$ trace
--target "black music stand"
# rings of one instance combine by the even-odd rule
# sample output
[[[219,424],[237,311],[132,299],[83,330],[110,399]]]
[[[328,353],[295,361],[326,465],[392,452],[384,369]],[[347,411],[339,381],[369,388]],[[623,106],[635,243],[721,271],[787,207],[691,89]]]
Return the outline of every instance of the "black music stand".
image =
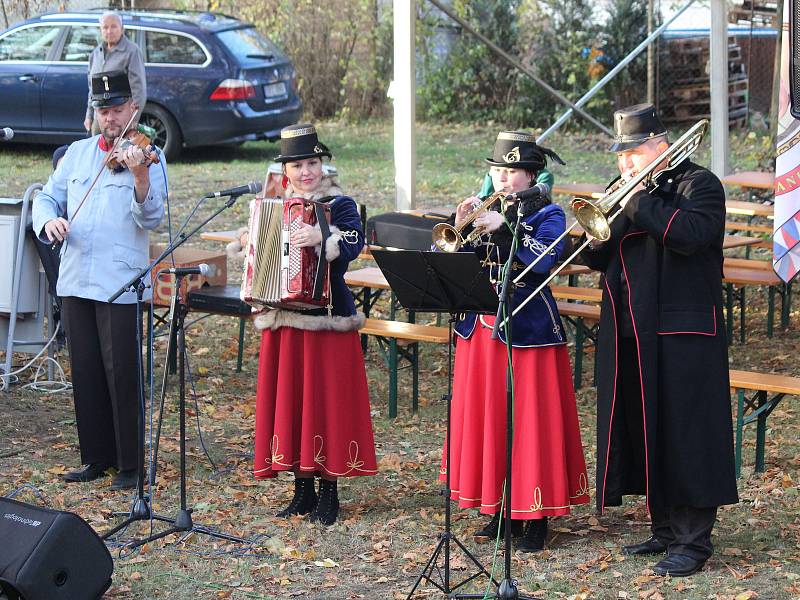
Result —
[[[441,492],[445,499],[445,531],[438,534],[439,542],[406,599],[412,597],[422,581],[426,580],[450,598],[483,598],[484,594],[457,594],[456,589],[485,574],[495,586],[500,585],[478,560],[451,531],[450,478],[452,371],[452,328],[457,314],[462,312],[495,313],[498,303],[498,297],[477,257],[471,252],[457,253],[373,250],[372,255],[401,305],[408,310],[449,314],[448,373],[448,392],[443,397],[447,404],[447,447],[446,458],[447,470],[445,487]],[[450,541],[456,544],[479,570],[455,585],[450,584]],[[438,558],[443,552],[444,556],[443,573],[438,564]],[[439,574],[439,581],[433,579],[434,570]]]

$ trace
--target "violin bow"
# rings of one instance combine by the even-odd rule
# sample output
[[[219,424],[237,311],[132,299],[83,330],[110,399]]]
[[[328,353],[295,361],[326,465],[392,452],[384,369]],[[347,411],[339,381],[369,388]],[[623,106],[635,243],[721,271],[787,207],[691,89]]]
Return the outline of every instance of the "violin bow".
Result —
[[[133,114],[120,135],[115,140],[111,148],[104,158],[100,169],[83,197],[76,208],[71,218],[67,222],[71,225],[99,179],[101,174],[103,173],[114,152],[127,132],[129,128],[139,113],[138,108]]]

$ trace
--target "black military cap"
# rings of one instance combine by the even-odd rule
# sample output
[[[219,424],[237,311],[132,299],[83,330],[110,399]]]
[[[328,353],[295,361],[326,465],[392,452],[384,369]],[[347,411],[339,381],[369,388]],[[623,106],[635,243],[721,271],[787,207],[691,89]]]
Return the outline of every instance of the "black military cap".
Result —
[[[485,159],[487,163],[494,166],[523,169],[538,171],[546,166],[547,156],[563,165],[564,163],[553,151],[537,145],[536,139],[532,134],[522,131],[501,131],[496,138],[492,157]]]
[[[649,139],[665,134],[666,129],[657,114],[655,108],[652,104],[647,103],[631,106],[614,112],[614,125],[615,139],[608,151],[619,152],[637,147]]]
[[[331,159],[331,153],[327,147],[319,141],[315,127],[311,124],[299,124],[285,127],[281,130],[280,151],[280,155],[275,158],[275,161],[283,163],[301,160],[308,158],[326,156]]]
[[[116,106],[123,104],[132,97],[130,85],[128,78],[127,73],[121,70],[117,70],[98,73],[92,76],[91,82],[92,94],[92,106],[95,108],[100,108]]]

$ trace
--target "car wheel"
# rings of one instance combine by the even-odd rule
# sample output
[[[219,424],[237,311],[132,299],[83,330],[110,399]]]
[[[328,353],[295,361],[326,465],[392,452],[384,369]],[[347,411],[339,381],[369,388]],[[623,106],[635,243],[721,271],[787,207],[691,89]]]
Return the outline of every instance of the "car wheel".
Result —
[[[154,142],[163,152],[169,161],[175,160],[180,154],[182,147],[182,136],[179,128],[174,118],[164,109],[156,105],[148,104],[145,108],[140,120],[141,124],[145,125],[152,128],[156,131]]]

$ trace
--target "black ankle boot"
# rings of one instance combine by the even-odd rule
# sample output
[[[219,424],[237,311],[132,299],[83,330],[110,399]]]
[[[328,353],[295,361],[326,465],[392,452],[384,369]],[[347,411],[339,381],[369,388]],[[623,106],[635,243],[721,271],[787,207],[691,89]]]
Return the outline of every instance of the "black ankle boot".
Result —
[[[545,541],[547,534],[547,517],[531,520],[527,523],[524,534],[517,548],[519,550],[523,552],[537,552],[544,549]]]
[[[339,507],[337,484],[336,480],[330,481],[325,479],[321,479],[319,489],[319,499],[314,512],[310,515],[309,520],[313,522],[318,522],[327,526],[332,525],[336,520],[338,515]]]
[[[318,502],[317,495],[314,488],[314,481],[312,477],[306,478],[295,478],[294,483],[295,488],[294,495],[289,505],[284,509],[277,513],[277,517],[288,517],[294,515],[304,515],[312,512],[315,508]]]
[[[495,513],[487,524],[483,528],[474,534],[474,539],[483,541],[488,540],[490,541],[497,539],[498,534],[503,535],[505,519],[500,513]],[[512,519],[512,523],[511,530],[512,536],[517,537],[521,535],[523,530],[521,521]]]

